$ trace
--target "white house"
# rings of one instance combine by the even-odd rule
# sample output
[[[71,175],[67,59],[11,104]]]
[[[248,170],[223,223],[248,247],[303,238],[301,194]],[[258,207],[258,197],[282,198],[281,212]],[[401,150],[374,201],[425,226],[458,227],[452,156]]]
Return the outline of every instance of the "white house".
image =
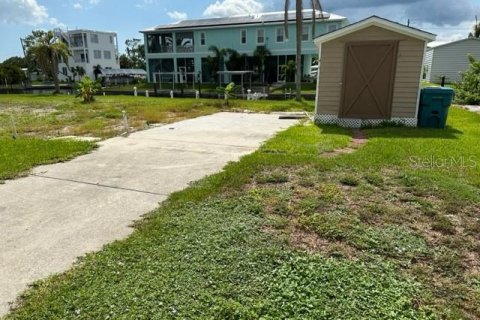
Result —
[[[68,65],[61,61],[59,65],[60,80],[66,80],[74,78],[70,68],[79,66],[83,68],[88,76],[94,79],[94,67],[100,65],[102,69],[120,69],[118,57],[118,41],[117,34],[113,32],[107,32],[81,29],[64,31],[56,29],[56,35],[60,37],[67,43],[72,54],[69,58]]]
[[[476,38],[468,38],[435,46],[427,49],[424,62],[424,70],[426,74],[426,81],[438,83],[441,81],[441,77],[445,76],[447,82],[458,82],[461,78],[460,73],[466,71],[469,67],[468,54],[472,55],[476,59],[480,59],[480,39]]]

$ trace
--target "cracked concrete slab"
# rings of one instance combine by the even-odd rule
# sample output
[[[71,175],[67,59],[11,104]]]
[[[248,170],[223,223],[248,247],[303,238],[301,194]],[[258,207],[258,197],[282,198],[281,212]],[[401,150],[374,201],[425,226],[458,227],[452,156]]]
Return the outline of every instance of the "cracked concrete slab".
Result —
[[[8,312],[9,305],[31,282],[68,269],[78,256],[100,249],[104,244],[127,237],[132,231],[129,225],[146,213],[154,209],[171,193],[187,187],[189,183],[220,170],[230,161],[234,161],[258,148],[262,142],[271,137],[277,132],[294,124],[296,120],[280,120],[278,115],[242,113],[218,113],[213,115],[179,122],[131,134],[128,138],[119,137],[100,142],[98,150],[65,163],[36,167],[28,177],[7,181],[0,189],[0,316]]]

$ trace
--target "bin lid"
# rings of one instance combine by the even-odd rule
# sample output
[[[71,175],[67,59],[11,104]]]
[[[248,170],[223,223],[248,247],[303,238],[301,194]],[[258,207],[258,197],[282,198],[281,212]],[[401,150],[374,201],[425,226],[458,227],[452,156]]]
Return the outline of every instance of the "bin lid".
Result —
[[[424,93],[441,94],[450,94],[454,92],[454,91],[452,88],[448,87],[442,87],[438,86],[440,87],[426,87],[421,90],[423,94]]]

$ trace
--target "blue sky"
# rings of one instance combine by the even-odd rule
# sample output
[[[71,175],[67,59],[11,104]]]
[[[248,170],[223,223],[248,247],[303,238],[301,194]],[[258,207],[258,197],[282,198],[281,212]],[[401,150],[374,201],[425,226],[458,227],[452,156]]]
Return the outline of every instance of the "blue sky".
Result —
[[[123,42],[129,38],[142,36],[137,31],[155,25],[169,23],[188,18],[204,18],[262,11],[283,10],[283,0],[134,0],[127,1],[109,0],[0,0],[0,29],[4,39],[0,48],[0,61],[15,55],[22,55],[19,38],[30,33],[32,29],[48,29],[59,27],[72,29],[81,28],[118,32],[121,54],[124,50]],[[440,41],[456,40],[466,36],[474,23],[476,14],[480,14],[480,0],[329,0],[321,0],[324,10],[346,16],[353,22],[374,14],[400,22],[405,23],[410,19],[411,25],[437,34]],[[307,5],[310,1],[304,1]]]

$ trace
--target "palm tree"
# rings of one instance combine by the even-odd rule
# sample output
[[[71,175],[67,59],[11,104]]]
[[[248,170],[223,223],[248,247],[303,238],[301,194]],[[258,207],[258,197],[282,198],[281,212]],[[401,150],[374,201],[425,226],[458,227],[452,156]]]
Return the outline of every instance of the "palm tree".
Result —
[[[86,73],[85,69],[81,66],[77,66],[77,72],[80,78],[82,78]]]
[[[470,38],[474,37],[475,38],[480,38],[480,25],[479,23],[475,23],[475,25],[473,27],[472,32],[470,32],[468,37]]]
[[[208,49],[213,52],[214,56],[210,60],[208,56],[207,60],[210,65],[210,69],[215,80],[216,82],[218,79],[218,71],[222,71],[224,64],[224,58],[227,54],[227,50],[225,49],[221,49],[216,46],[212,45]]]
[[[260,68],[260,72],[262,83],[266,82],[265,81],[265,77],[264,73],[265,69],[265,62],[267,57],[271,55],[271,53],[269,49],[268,49],[264,46],[257,46],[254,51],[253,56],[255,57],[259,64]]]
[[[73,78],[73,82],[77,81],[76,80],[76,76],[78,75],[77,68],[75,67],[71,67],[70,71],[72,72]]]
[[[95,79],[96,80],[98,80],[98,77],[101,73],[102,75],[102,68],[100,64],[97,64],[97,65],[93,67],[93,71]]]
[[[247,55],[245,54],[241,54],[236,50],[227,48],[225,50],[228,56],[228,61],[224,62],[227,68],[227,70],[234,71],[244,70],[246,67],[246,62]]]
[[[296,80],[295,78],[296,86],[296,100],[301,100],[301,82],[302,78],[301,55],[302,51],[301,48],[303,28],[303,0],[296,0],[295,6],[296,16]],[[312,30],[312,38],[315,37],[315,33],[316,17],[317,10],[320,11],[320,18],[323,19],[323,11],[319,0],[310,0],[312,11],[312,21],[313,25]],[[285,8],[284,12],[285,16],[284,20],[285,26],[285,36],[288,40],[288,29],[289,15],[288,10],[290,6],[290,0],[285,0]]]
[[[71,54],[66,43],[65,43],[55,36],[54,31],[47,31],[33,38],[31,44],[27,50],[27,55],[31,56],[37,64],[38,67],[48,76],[52,76],[55,86],[55,94],[60,92],[58,73],[58,64],[59,58],[66,62]]]

